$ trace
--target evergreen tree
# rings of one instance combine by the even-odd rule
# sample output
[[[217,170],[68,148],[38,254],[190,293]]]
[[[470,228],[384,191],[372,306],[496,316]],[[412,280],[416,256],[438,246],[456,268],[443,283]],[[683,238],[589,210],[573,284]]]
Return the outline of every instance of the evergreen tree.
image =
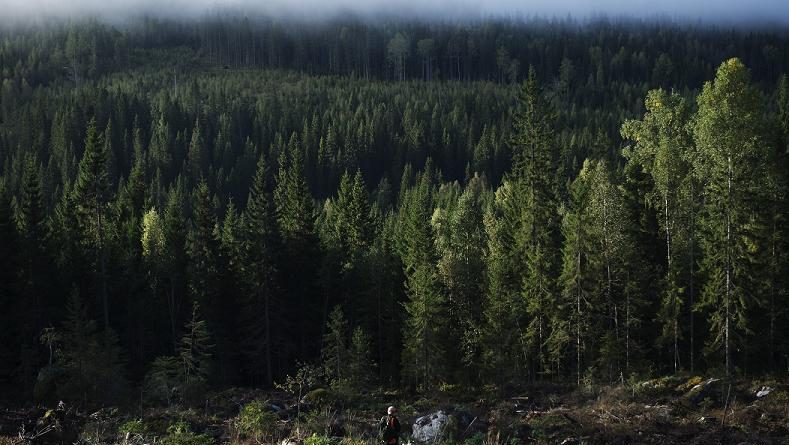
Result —
[[[304,174],[303,153],[295,132],[291,137],[286,150],[281,153],[274,195],[275,212],[278,230],[282,241],[281,269],[282,286],[292,305],[292,309],[299,311],[300,317],[296,320],[294,330],[298,333],[295,345],[300,356],[306,357],[310,351],[314,351],[320,346],[315,340],[321,326],[318,309],[322,306],[313,300],[315,294],[315,277],[309,272],[315,270],[318,263],[317,238],[314,231],[315,218],[312,198]]]
[[[103,318],[105,330],[109,329],[109,320],[110,314],[108,288],[107,265],[107,250],[109,227],[110,221],[108,215],[109,206],[113,199],[107,166],[108,158],[107,146],[97,131],[95,117],[88,124],[83,156],[79,166],[79,171],[72,192],[72,197],[78,224],[82,233],[82,239],[87,243],[86,248],[92,253],[95,276],[94,284],[103,308]]]
[[[183,196],[177,188],[172,188],[168,194],[166,206],[164,210],[163,220],[164,242],[165,249],[163,253],[167,286],[167,298],[168,318],[173,348],[173,352],[176,348],[178,336],[177,330],[181,319],[181,308],[186,294],[187,274],[187,231],[185,219],[183,212]]]
[[[205,177],[206,171],[206,166],[209,160],[209,156],[201,129],[199,119],[196,119],[194,127],[192,131],[187,155],[188,171],[189,176],[193,184],[198,184],[199,181]]]
[[[48,272],[50,265],[48,261],[48,228],[42,193],[42,185],[39,172],[39,166],[34,157],[30,156],[26,161],[21,184],[20,197],[16,209],[17,230],[20,240],[19,262],[20,269],[20,290],[22,294],[24,315],[20,314],[23,327],[21,338],[29,345],[44,326],[47,318],[46,313],[50,302],[47,297],[49,292],[47,288],[45,276]]]
[[[0,332],[0,378],[9,379],[14,371],[18,362],[20,352],[16,346],[20,338],[18,330],[19,326],[18,314],[21,312],[16,308],[19,303],[14,287],[16,286],[18,261],[17,257],[18,245],[16,226],[13,215],[11,200],[7,191],[4,178],[0,177],[0,245],[4,246],[0,251],[0,324],[3,328]]]
[[[348,353],[347,375],[348,383],[350,388],[368,388],[374,382],[375,368],[375,364],[371,357],[371,337],[360,327],[356,327],[353,332]]]
[[[426,169],[419,181],[418,185],[407,193],[406,202],[402,209],[403,217],[401,232],[402,242],[402,258],[406,279],[405,286],[408,299],[404,304],[406,315],[406,320],[403,326],[403,361],[404,373],[416,387],[426,388],[446,375],[447,332],[446,327],[446,302],[442,292],[436,266],[437,255],[435,251],[433,231],[430,222],[430,216],[433,212],[432,185],[430,171]]]
[[[249,364],[249,371],[255,381],[262,380],[270,385],[273,381],[272,352],[273,348],[272,327],[272,306],[275,302],[276,256],[276,226],[268,183],[268,173],[265,159],[262,155],[258,161],[242,222],[242,244],[244,263],[244,281],[247,292],[242,322],[245,342],[242,347],[242,352]]]
[[[184,329],[184,333],[180,341],[178,355],[181,363],[183,380],[186,385],[198,385],[206,382],[211,372],[212,351],[214,347],[211,341],[211,338],[206,321],[201,317],[199,303],[194,302],[191,315]]]
[[[65,370],[66,378],[58,385],[58,396],[71,401],[85,403],[104,403],[122,398],[126,390],[123,353],[118,346],[116,337],[111,331],[102,333],[98,331],[95,321],[89,318],[87,310],[77,292],[73,291],[66,308],[66,319],[63,325],[63,346],[61,367]]]
[[[585,358],[589,330],[592,318],[590,313],[592,304],[593,281],[589,258],[594,248],[590,234],[591,222],[586,210],[590,202],[590,184],[584,168],[569,188],[570,199],[568,205],[563,208],[562,234],[563,238],[562,253],[562,266],[559,282],[561,286],[561,297],[554,313],[553,328],[548,341],[549,354],[559,369],[571,343],[574,353],[576,384],[580,386],[583,367],[589,365]]]
[[[323,345],[321,351],[321,358],[324,369],[324,374],[329,380],[333,386],[339,387],[345,385],[348,377],[347,372],[349,361],[348,326],[341,308],[337,306],[331,311],[323,339]]]
[[[559,221],[556,211],[554,176],[556,155],[553,141],[552,112],[541,93],[534,68],[530,67],[529,74],[519,96],[519,107],[514,117],[514,131],[512,143],[514,151],[513,182],[517,194],[522,201],[515,242],[525,255],[524,274],[522,278],[522,293],[526,303],[526,310],[530,319],[525,332],[526,342],[536,356],[533,360],[538,372],[544,372],[545,356],[543,346],[549,334],[549,317],[555,298],[555,279],[557,263]]]

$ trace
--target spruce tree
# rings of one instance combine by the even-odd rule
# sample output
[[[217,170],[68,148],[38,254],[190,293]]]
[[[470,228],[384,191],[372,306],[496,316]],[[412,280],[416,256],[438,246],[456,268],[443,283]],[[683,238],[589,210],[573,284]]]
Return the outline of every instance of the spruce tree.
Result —
[[[573,352],[573,357],[569,361],[575,365],[576,384],[580,386],[583,367],[588,366],[586,354],[588,334],[591,322],[591,311],[593,284],[593,279],[589,265],[589,257],[594,248],[589,231],[592,225],[586,209],[590,202],[590,185],[584,169],[569,187],[569,203],[561,209],[563,214],[562,227],[563,244],[562,249],[562,266],[559,281],[561,288],[560,298],[553,316],[553,329],[548,340],[548,350],[551,358],[559,370],[569,348]]]
[[[12,203],[6,187],[4,178],[0,177],[0,245],[4,246],[0,251],[0,324],[4,327],[0,332],[0,376],[7,378],[11,377],[17,366],[20,355],[20,349],[16,346],[20,338],[18,314],[20,314],[18,298],[15,291],[18,269],[18,237],[12,209]]]
[[[522,277],[522,294],[526,302],[526,309],[529,319],[525,334],[527,343],[536,356],[532,360],[538,372],[543,372],[546,358],[543,348],[549,332],[549,317],[555,297],[555,279],[558,257],[558,239],[559,225],[555,195],[554,174],[556,167],[556,152],[553,137],[552,112],[539,87],[535,70],[530,66],[528,77],[520,93],[518,110],[514,117],[514,133],[512,142],[514,153],[512,179],[517,194],[522,201],[515,242],[525,256],[524,273]]]
[[[187,280],[187,227],[183,211],[183,194],[175,187],[169,191],[163,217],[163,226],[165,251],[163,252],[165,269],[163,272],[166,276],[168,318],[173,351],[176,349],[183,302],[186,296]]]
[[[301,356],[307,356],[310,351],[315,352],[319,349],[318,333],[320,329],[320,305],[316,299],[314,271],[319,263],[317,240],[314,229],[315,218],[313,201],[305,178],[302,149],[295,132],[291,137],[286,149],[281,153],[274,195],[274,205],[278,231],[282,242],[282,254],[280,258],[282,285],[291,305],[287,310],[297,311],[300,315],[297,320],[292,320],[293,330],[297,333],[295,347]]]
[[[272,334],[273,306],[276,295],[276,226],[268,183],[268,171],[264,156],[260,156],[247,201],[242,222],[242,244],[244,263],[244,278],[246,297],[243,303],[245,308],[242,314],[242,329],[243,335],[242,353],[249,365],[249,372],[255,381],[263,381],[270,385],[273,380],[272,354],[273,346]]]
[[[179,344],[178,356],[181,363],[183,380],[186,385],[198,385],[207,382],[211,372],[212,355],[213,346],[207,323],[201,316],[199,303],[195,302],[192,308],[191,315],[184,328],[184,332]]]
[[[20,314],[24,329],[21,337],[28,342],[32,341],[43,327],[46,319],[46,313],[50,302],[47,298],[49,291],[46,286],[47,281],[45,277],[50,267],[48,247],[49,231],[42,193],[42,186],[38,163],[32,154],[26,161],[22,179],[20,195],[16,209],[16,220],[21,250],[19,251],[20,281],[25,315]]]
[[[324,370],[324,374],[333,386],[340,387],[346,384],[348,361],[349,360],[348,353],[349,348],[348,341],[348,325],[342,310],[339,306],[335,306],[329,316],[323,339],[323,343],[321,351],[321,359]]]
[[[72,190],[72,198],[77,218],[77,222],[88,250],[92,255],[95,279],[94,284],[103,308],[103,318],[105,330],[109,329],[110,311],[107,270],[107,249],[109,229],[109,206],[113,199],[107,166],[108,153],[107,147],[97,130],[95,117],[88,124],[83,156],[79,166],[79,171]]]
[[[446,326],[446,303],[436,268],[437,257],[434,244],[434,237],[430,221],[433,210],[431,172],[427,169],[422,174],[417,186],[407,193],[406,204],[401,210],[403,218],[400,236],[402,237],[402,259],[406,281],[405,285],[408,299],[404,304],[406,320],[403,326],[403,372],[416,387],[425,388],[446,376],[447,331]]]

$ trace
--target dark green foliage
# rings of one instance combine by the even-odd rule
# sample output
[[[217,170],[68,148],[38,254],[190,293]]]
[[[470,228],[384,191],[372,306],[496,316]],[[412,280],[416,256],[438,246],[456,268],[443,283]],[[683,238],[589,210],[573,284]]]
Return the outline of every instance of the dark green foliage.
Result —
[[[61,355],[52,365],[62,369],[64,375],[57,385],[57,396],[67,400],[84,404],[99,404],[123,399],[128,388],[125,378],[123,353],[118,346],[115,334],[111,331],[99,331],[94,320],[88,318],[86,308],[78,294],[74,290],[66,308],[67,316],[62,327],[62,337],[63,345]]]
[[[24,398],[40,375],[39,395],[102,402],[124,392],[96,376],[99,368],[142,384],[145,398],[161,402],[197,401],[205,385],[269,386],[290,374],[293,391],[314,385],[312,372],[295,374],[297,363],[317,363],[323,352],[329,376],[354,392],[376,384],[425,388],[496,384],[501,389],[539,379],[616,380],[631,372],[729,369],[750,374],[785,368],[787,351],[787,168],[789,81],[779,80],[789,42],[778,31],[757,33],[644,22],[548,20],[490,20],[483,23],[282,23],[277,20],[241,20],[229,15],[183,23],[142,18],[133,25],[118,27],[93,21],[0,28],[0,354],[0,391],[13,383]],[[697,91],[712,76],[722,54],[741,58],[724,64],[714,82]],[[85,300],[66,306],[73,287]],[[120,366],[118,343],[129,355],[128,365]],[[724,356],[726,325],[729,329],[729,364]],[[89,357],[97,369],[78,365]],[[330,310],[342,310],[345,325]]]

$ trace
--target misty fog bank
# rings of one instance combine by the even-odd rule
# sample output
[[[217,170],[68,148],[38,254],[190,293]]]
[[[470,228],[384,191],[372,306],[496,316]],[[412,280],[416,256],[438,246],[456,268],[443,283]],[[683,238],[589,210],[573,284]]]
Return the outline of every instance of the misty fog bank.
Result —
[[[515,0],[476,1],[470,0],[360,0],[171,0],[167,1],[147,0],[76,0],[72,1],[54,0],[0,0],[0,22],[21,21],[25,22],[54,19],[77,19],[89,17],[115,22],[123,22],[143,15],[174,19],[195,19],[218,13],[246,15],[263,15],[296,20],[327,20],[353,16],[364,18],[379,18],[394,17],[456,20],[492,17],[571,17],[582,20],[602,16],[646,19],[661,18],[679,22],[685,21],[729,25],[771,24],[776,25],[789,25],[789,7],[786,0],[756,0],[747,2],[739,0],[629,0],[557,0],[553,1]]]

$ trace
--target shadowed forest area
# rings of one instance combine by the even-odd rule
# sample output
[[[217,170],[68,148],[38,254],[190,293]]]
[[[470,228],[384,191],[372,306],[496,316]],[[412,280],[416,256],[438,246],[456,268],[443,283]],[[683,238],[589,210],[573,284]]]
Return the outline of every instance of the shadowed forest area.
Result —
[[[456,22],[354,19],[312,22],[217,14],[194,20],[138,19],[115,25],[93,19],[0,24],[0,402],[0,444],[47,443],[206,445],[217,443],[360,445],[376,440],[375,424],[390,403],[399,405],[406,435],[416,442],[474,445],[521,445],[527,443],[789,443],[789,76],[789,35],[785,29],[737,28],[630,19],[483,19]]]

